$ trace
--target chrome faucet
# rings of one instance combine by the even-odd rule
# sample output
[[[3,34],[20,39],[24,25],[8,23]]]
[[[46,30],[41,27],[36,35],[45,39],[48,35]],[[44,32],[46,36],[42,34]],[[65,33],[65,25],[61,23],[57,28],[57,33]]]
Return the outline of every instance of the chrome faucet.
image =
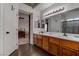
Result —
[[[64,27],[64,33],[63,31],[64,34],[62,35],[67,36],[66,31],[66,18],[64,13],[62,14],[60,14],[62,19],[64,20],[64,25],[63,23]]]

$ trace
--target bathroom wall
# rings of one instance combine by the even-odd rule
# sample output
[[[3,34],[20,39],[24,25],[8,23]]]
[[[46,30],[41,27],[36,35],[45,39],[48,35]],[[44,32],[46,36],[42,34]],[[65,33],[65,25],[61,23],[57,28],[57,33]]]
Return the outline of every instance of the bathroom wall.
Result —
[[[34,9],[33,16],[33,32],[39,32],[41,30],[39,28],[35,27],[35,22],[39,20],[40,20],[40,11],[36,9]],[[37,24],[36,23],[36,25],[37,25]]]
[[[52,5],[54,4],[52,3],[40,3],[39,5],[34,8],[33,13],[33,32],[37,32],[44,31],[44,29],[42,28],[36,28],[35,26],[35,22],[42,19],[41,16],[42,18],[41,14],[42,16],[41,12],[46,9]]]

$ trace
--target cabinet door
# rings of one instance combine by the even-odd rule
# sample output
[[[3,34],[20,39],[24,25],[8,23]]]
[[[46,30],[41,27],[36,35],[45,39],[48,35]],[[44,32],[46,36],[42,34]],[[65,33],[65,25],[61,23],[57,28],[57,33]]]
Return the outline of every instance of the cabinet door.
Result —
[[[3,12],[2,13],[3,9],[1,9],[2,5],[2,3],[0,3],[0,56],[3,56],[3,37],[2,32],[3,34],[3,28],[2,30],[3,26],[3,20],[1,16],[4,14],[2,14]]]
[[[77,51],[72,50],[67,48],[62,48],[62,55],[65,56],[77,56]]]
[[[44,36],[43,37],[43,49],[47,51],[48,51],[48,37]]]
[[[78,57],[79,55],[79,50],[78,52]]]
[[[38,39],[38,45],[41,49],[42,45],[42,39]]]
[[[42,47],[42,36],[40,35],[38,35],[37,42],[37,46]]]
[[[49,43],[49,53],[53,54],[54,55],[59,55],[59,52],[60,50],[58,45],[51,43]]]
[[[33,42],[36,46],[37,40],[36,42],[37,39],[35,34],[33,34]]]
[[[39,39],[37,37],[36,41],[36,45],[39,46]]]

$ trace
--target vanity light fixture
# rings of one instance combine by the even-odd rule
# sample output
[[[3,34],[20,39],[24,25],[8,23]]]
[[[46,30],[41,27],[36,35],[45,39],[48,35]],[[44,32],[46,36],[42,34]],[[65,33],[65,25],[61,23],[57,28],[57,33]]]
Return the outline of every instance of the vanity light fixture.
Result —
[[[64,10],[66,8],[63,7],[61,8],[57,9],[59,10],[54,10],[54,11],[46,15],[44,16],[46,16],[59,12]]]

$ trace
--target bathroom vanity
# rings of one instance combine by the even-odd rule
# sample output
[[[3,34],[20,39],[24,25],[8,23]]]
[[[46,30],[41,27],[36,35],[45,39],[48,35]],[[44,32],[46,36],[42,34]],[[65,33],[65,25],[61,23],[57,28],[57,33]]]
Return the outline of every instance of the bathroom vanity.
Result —
[[[52,33],[48,32],[50,33],[34,33],[33,37],[34,41],[34,45],[35,45],[46,51],[51,54],[57,56],[78,56],[79,54],[79,38],[76,38],[72,36],[63,36],[63,33]]]

